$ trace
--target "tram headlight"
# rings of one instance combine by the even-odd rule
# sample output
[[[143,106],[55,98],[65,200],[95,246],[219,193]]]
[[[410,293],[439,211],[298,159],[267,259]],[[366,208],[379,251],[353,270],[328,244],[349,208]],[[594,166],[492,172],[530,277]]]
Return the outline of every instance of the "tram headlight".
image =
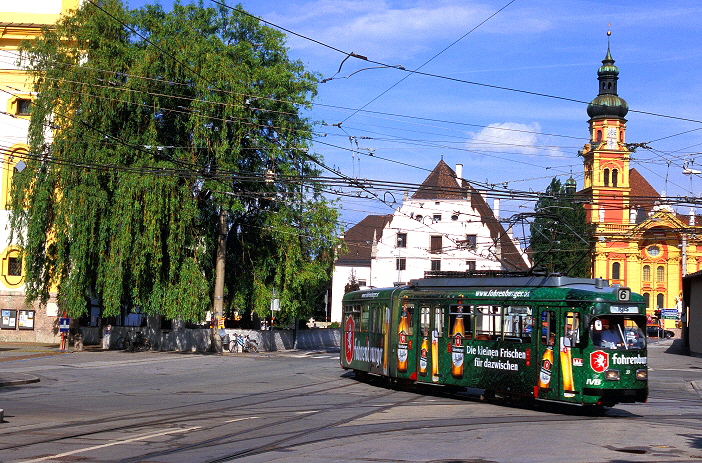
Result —
[[[611,369],[609,369],[605,371],[605,380],[610,381],[616,381],[620,380],[620,374],[619,370]]]
[[[647,380],[647,369],[640,369],[636,370],[636,379],[644,381]]]

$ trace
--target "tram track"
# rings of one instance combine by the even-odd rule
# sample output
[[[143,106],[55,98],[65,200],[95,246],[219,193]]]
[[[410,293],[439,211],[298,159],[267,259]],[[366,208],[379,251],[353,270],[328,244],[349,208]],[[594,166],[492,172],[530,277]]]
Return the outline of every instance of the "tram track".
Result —
[[[344,379],[336,379],[289,388],[284,388],[252,394],[202,402],[191,403],[157,411],[161,416],[165,413],[170,416],[154,418],[154,411],[147,411],[135,414],[131,413],[120,414],[110,418],[109,423],[117,421],[123,422],[115,426],[103,426],[107,423],[104,418],[97,418],[89,420],[69,421],[46,427],[41,428],[41,434],[64,431],[62,435],[46,439],[36,440],[34,444],[54,443],[60,441],[93,436],[109,432],[140,429],[177,424],[185,418],[192,416],[190,409],[219,405],[226,402],[247,400],[252,397],[266,396],[265,400],[259,400],[242,404],[233,404],[226,407],[197,414],[201,418],[231,417],[233,413],[240,413],[240,408],[258,406],[273,402],[278,402],[297,397],[301,397],[318,394],[353,386],[353,383],[336,384],[344,381]],[[24,434],[28,432],[26,428],[20,427],[13,431],[0,432],[1,437]],[[101,428],[83,432],[65,433],[66,428],[92,427],[99,426]],[[318,386],[324,384],[329,385],[322,389],[296,394],[290,394],[291,391]],[[27,446],[23,445],[0,445],[0,451],[14,449]],[[277,395],[271,399],[270,394],[289,393],[283,396]],[[123,420],[130,420],[128,424],[124,424]]]
[[[206,461],[206,463],[222,463],[250,456],[280,450],[282,444],[288,443],[312,433],[327,429],[333,429],[352,420],[356,420],[370,415],[410,403],[418,399],[418,397],[410,397],[399,402],[383,406],[373,407],[365,411],[338,421],[292,433],[285,437],[281,437],[265,444]],[[264,425],[214,438],[191,445],[172,450],[150,453],[127,459],[122,459],[118,463],[135,463],[147,458],[156,458],[177,453],[196,450],[226,441],[227,439],[236,438],[239,444],[247,439],[241,439],[242,434],[251,434],[264,429],[270,429],[272,425],[269,421]],[[367,397],[360,400],[345,404],[344,408],[357,405],[362,402],[367,402]],[[383,399],[399,391],[391,391],[385,394],[373,398],[375,399]],[[286,424],[304,419],[304,415],[297,418],[285,420]],[[328,407],[324,411],[338,411],[340,406]],[[322,441],[339,438],[335,435],[324,439]],[[249,440],[256,440],[261,438],[253,436]]]

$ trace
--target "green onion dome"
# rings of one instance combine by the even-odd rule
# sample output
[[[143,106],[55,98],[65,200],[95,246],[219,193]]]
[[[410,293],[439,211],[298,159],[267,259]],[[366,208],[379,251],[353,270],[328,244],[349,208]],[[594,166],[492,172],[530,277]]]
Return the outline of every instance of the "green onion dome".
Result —
[[[598,96],[590,102],[587,108],[587,112],[590,118],[596,118],[613,117],[624,118],[628,112],[628,105],[625,100],[618,96],[617,91],[617,83],[619,71],[618,67],[614,65],[615,60],[612,57],[608,46],[607,54],[598,70],[599,92]]]

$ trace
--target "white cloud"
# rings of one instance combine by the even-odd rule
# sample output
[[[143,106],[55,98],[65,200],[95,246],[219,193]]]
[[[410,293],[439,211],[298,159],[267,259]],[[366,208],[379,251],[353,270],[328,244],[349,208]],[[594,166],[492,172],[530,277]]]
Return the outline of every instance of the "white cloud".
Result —
[[[496,12],[498,7],[486,3],[452,0],[430,1],[402,2],[396,5],[381,1],[329,0],[319,0],[292,7],[285,15],[279,13],[268,16],[272,22],[287,25],[297,32],[345,51],[353,51],[375,60],[405,60],[427,51],[440,51],[439,44],[448,45],[478,25]],[[517,7],[509,7],[479,27],[476,32],[496,34],[527,33],[537,33],[550,27],[549,21],[535,17],[531,19],[519,13]],[[320,45],[298,37],[289,37],[288,45],[294,49],[320,52]]]
[[[471,150],[491,152],[508,152],[532,155],[537,154],[542,148],[538,147],[541,129],[540,125],[537,121],[530,124],[525,124],[510,122],[500,123],[491,124],[477,133],[471,133],[471,137],[466,143],[465,147]]]

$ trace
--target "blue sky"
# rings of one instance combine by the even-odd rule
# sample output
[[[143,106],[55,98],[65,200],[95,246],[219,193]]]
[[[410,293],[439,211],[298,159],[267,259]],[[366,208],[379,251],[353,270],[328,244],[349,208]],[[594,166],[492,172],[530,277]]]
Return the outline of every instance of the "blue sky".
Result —
[[[660,192],[672,196],[699,196],[702,191],[702,177],[682,174],[684,162],[702,171],[702,123],[682,119],[702,121],[702,19],[702,5],[697,1],[611,1],[481,0],[388,1],[374,0],[301,0],[281,1],[247,0],[240,2],[247,11],[280,26],[347,52],[355,52],[372,60],[445,77],[589,102],[597,95],[597,70],[607,51],[607,30],[611,30],[611,52],[620,71],[618,91],[629,104],[627,143],[647,142],[652,149],[634,152],[631,164]],[[323,78],[338,77],[321,85],[311,118],[329,124],[318,126],[319,140],[340,148],[315,143],[315,151],[323,155],[327,164],[352,177],[420,184],[442,157],[451,166],[462,162],[466,180],[497,185],[498,189],[543,191],[555,175],[565,181],[571,173],[582,187],[582,163],[577,154],[588,139],[586,104],[408,73],[393,68],[371,69],[367,62],[349,58],[337,74],[344,55],[308,40],[289,36],[290,57],[300,60]],[[342,219],[350,226],[369,214],[392,213],[390,205],[372,199],[342,198]],[[501,203],[501,218],[533,210],[533,202],[518,199]],[[130,8],[153,2],[128,0]],[[173,3],[161,1],[166,9]],[[687,214],[689,207],[678,210]]]

